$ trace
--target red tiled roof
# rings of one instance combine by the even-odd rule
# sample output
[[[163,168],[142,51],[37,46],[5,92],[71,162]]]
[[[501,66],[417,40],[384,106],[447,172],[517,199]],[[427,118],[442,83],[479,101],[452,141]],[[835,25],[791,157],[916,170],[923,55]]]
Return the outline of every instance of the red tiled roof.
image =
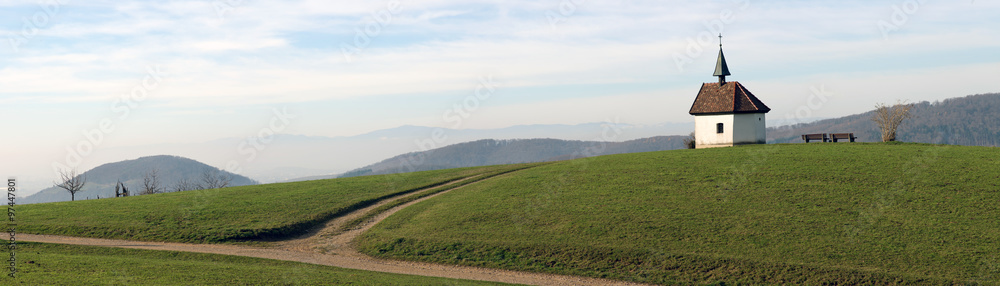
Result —
[[[689,112],[690,115],[709,114],[753,113],[767,113],[771,109],[765,105],[740,83],[734,81],[732,82],[727,82],[722,86],[718,83],[704,83]]]

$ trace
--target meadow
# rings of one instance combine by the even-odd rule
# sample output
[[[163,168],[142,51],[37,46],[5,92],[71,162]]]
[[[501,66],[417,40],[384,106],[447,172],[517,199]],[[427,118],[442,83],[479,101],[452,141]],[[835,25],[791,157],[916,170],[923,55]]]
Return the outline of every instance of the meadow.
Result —
[[[448,190],[452,191],[402,210],[363,234],[356,243],[360,251],[376,257],[576,275],[665,284],[761,284],[1000,285],[1000,148],[894,143],[822,143],[765,145],[613,155],[551,163],[496,166],[241,187],[110,199],[18,206],[19,232],[138,240],[213,243],[259,243],[294,236],[329,219],[399,194],[410,193],[359,219],[418,198]],[[144,251],[31,244],[37,255],[53,255],[48,271],[74,273],[77,262],[98,261],[112,265],[154,264],[148,269],[188,269],[200,276],[219,258],[198,254],[150,254]],[[357,284],[426,284],[415,280],[378,280],[366,272],[343,274],[340,269],[267,262],[276,270],[246,266],[219,266],[249,272],[274,273],[283,267],[303,274],[290,283],[265,274],[258,280],[238,280],[227,273],[210,273],[201,284],[316,284],[312,277],[362,277]],[[182,281],[181,275],[155,280],[154,274],[102,269],[99,273],[79,272],[100,282],[137,278],[128,281]],[[183,257],[177,264],[155,264],[163,255]],[[62,280],[30,280],[45,284],[61,284]],[[39,277],[31,279],[66,279],[70,276]],[[252,258],[228,257],[225,263]]]
[[[442,185],[481,174],[506,170],[517,166],[492,166],[400,174],[260,185],[94,200],[17,206],[18,231],[28,233],[137,240],[206,243],[255,243],[260,241],[286,238],[304,233],[308,229],[340,215],[367,206],[384,198]]]
[[[502,168],[493,168],[485,169],[478,175],[472,178],[454,182],[453,184],[446,184],[425,189],[414,194],[405,196],[391,201],[390,202],[375,208],[341,226],[341,230],[346,230],[354,228],[360,224],[384,212],[401,205],[446,191],[458,188],[484,180],[490,179],[497,176],[543,165],[549,163],[530,163],[528,164],[522,164],[512,165]]]
[[[605,156],[549,164],[479,182],[401,210],[360,237],[357,245],[362,252],[377,257],[579,275],[666,284],[759,284],[934,285],[949,284],[1000,285],[1000,152],[998,148],[896,143],[821,143],[762,145],[700,150],[684,150]]]
[[[33,243],[19,243],[19,266],[16,279],[5,275],[0,279],[4,285],[509,285],[495,283],[382,273],[274,260],[233,256],[177,252]]]

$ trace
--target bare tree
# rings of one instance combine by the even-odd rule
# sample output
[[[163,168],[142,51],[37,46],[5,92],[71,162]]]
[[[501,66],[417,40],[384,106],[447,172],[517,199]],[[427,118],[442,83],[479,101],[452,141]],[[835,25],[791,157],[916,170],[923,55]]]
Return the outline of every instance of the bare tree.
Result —
[[[71,194],[71,200],[75,202],[75,194],[82,190],[82,189],[86,183],[86,176],[82,174],[77,174],[77,171],[73,170],[70,171],[62,170],[60,172],[61,181],[54,184],[58,187],[63,189],[67,191]]]
[[[876,109],[872,119],[878,126],[880,130],[881,136],[883,142],[895,141],[897,128],[902,124],[904,120],[911,117],[910,110],[915,106],[911,103],[907,104],[902,101],[898,101],[895,105],[891,106],[881,103],[876,104]]]
[[[143,182],[143,190],[139,193],[142,195],[154,194],[163,192],[163,187],[160,186],[160,182],[158,176],[158,169],[152,169],[144,175]]]
[[[184,178],[179,181],[176,184],[173,189],[174,192],[177,192],[194,190],[198,189],[198,186],[186,178]]]
[[[214,171],[210,170],[203,173],[201,182],[198,186],[199,189],[211,189],[222,188],[226,187],[231,183],[232,177],[225,173],[220,171]]]

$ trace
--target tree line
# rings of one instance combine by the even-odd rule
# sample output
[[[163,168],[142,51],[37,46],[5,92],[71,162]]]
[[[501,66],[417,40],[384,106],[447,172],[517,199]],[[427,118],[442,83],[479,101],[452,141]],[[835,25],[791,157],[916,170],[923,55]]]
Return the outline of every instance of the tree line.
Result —
[[[224,172],[216,170],[208,170],[203,173],[198,180],[192,181],[187,178],[183,178],[172,186],[166,186],[161,182],[158,169],[153,168],[146,172],[142,179],[138,195],[145,195],[162,193],[209,189],[225,188],[231,184],[233,177]],[[75,201],[75,196],[78,192],[82,191],[87,182],[87,178],[86,173],[80,174],[75,170],[62,170],[60,173],[60,180],[55,182],[55,186],[67,191],[71,196],[71,201]],[[120,195],[119,186],[124,194],[128,196],[127,186],[119,181],[116,186],[116,195]]]

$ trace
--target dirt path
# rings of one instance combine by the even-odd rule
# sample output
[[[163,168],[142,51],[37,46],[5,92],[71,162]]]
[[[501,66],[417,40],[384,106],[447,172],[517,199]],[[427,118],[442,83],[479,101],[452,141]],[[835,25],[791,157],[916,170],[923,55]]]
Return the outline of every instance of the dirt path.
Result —
[[[341,225],[363,215],[369,211],[400,198],[420,193],[423,189],[409,194],[383,200],[373,205],[334,219],[302,236],[288,240],[275,242],[268,248],[231,245],[148,242],[26,234],[18,234],[18,240],[47,243],[97,246],[139,249],[176,251],[231,255],[291,261],[354,269],[392,273],[474,280],[536,285],[642,285],[633,283],[593,278],[514,271],[473,267],[378,259],[360,253],[350,244],[357,236],[394,213],[406,207],[443,194],[461,187],[456,187],[440,193],[413,201],[393,208],[360,225],[354,229],[344,232],[340,231]],[[477,177],[472,177],[462,180],[471,180]],[[461,181],[449,183],[455,184]]]

